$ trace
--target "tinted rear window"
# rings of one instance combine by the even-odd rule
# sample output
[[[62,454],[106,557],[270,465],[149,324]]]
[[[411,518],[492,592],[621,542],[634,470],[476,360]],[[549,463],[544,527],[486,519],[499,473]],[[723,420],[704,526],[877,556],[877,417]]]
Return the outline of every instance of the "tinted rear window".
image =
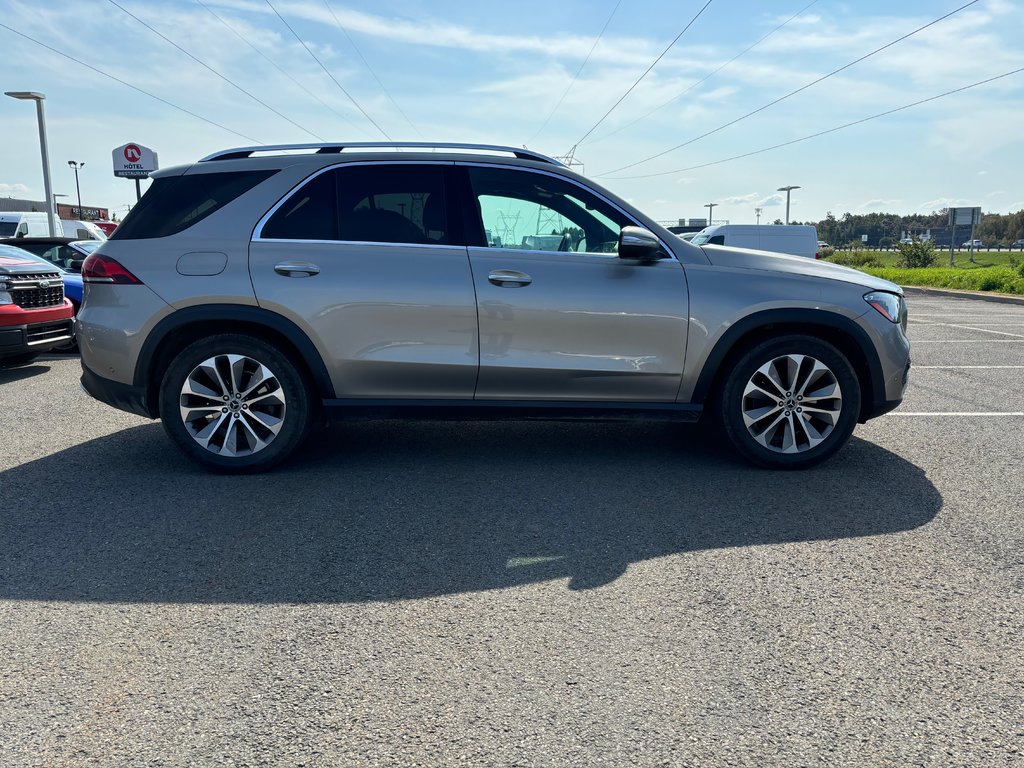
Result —
[[[182,231],[207,217],[278,171],[260,170],[201,174],[158,178],[111,236],[110,240],[153,238],[168,236]]]
[[[411,244],[449,244],[443,170],[441,166],[385,164],[344,167],[326,171],[313,178],[285,201],[268,220],[259,237],[265,239],[306,240],[331,240]]]

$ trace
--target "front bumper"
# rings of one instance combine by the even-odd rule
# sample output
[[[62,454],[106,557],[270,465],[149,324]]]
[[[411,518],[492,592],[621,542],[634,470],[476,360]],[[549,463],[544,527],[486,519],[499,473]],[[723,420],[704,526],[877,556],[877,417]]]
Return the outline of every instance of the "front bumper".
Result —
[[[81,385],[84,391],[92,397],[113,407],[138,415],[153,419],[157,418],[158,414],[150,407],[148,395],[146,388],[122,383],[101,377],[86,366],[83,361],[82,368]]]
[[[60,311],[49,313],[39,313],[33,317],[34,322],[19,324],[0,324],[0,358],[44,352],[58,346],[66,344],[74,339],[74,330],[73,319],[59,316],[68,314],[60,307]],[[45,318],[38,316],[45,314]]]

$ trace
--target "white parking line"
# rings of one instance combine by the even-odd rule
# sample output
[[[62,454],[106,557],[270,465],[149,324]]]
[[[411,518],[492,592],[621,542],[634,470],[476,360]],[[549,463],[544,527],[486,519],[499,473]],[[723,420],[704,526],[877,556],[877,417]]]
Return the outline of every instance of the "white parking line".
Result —
[[[938,343],[971,343],[982,344],[1005,343],[1024,343],[1024,338],[1019,339],[973,339],[951,340],[917,340],[911,339],[911,344],[914,345]]]
[[[897,410],[885,415],[890,416],[919,417],[1024,417],[1024,411],[1018,412],[910,412]]]
[[[914,365],[911,370],[928,369],[1024,369],[1024,365]]]
[[[988,333],[1007,336],[1024,339],[1024,335],[970,326],[924,320],[926,321],[918,321],[920,324],[925,325],[950,328],[971,330]]]

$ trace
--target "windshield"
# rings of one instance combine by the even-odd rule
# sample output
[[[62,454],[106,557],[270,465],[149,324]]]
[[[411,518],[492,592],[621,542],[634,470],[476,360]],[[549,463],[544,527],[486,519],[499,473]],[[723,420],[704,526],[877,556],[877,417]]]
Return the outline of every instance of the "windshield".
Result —
[[[83,240],[70,243],[71,246],[87,255],[90,254],[98,248],[102,243],[102,241],[94,240]]]
[[[690,242],[695,245],[701,245],[706,243],[710,240],[710,236],[702,233],[696,235],[692,238]]]

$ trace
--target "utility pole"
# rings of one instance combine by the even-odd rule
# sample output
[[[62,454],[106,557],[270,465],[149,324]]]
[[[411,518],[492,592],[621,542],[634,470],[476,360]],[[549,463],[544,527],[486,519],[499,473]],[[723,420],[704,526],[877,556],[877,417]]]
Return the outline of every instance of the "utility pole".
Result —
[[[78,214],[80,219],[85,220],[84,211],[83,213],[79,182],[79,169],[84,168],[85,163],[69,160],[68,165],[74,170],[76,182],[76,188],[78,203]]]
[[[802,188],[797,185],[791,185],[789,186],[781,187],[776,191],[786,192],[786,208],[785,223],[787,226],[790,222],[790,195],[792,190],[798,189]]]
[[[708,222],[709,226],[713,224],[712,213],[713,215],[713,208],[720,204],[710,203],[703,206],[709,209]]]

